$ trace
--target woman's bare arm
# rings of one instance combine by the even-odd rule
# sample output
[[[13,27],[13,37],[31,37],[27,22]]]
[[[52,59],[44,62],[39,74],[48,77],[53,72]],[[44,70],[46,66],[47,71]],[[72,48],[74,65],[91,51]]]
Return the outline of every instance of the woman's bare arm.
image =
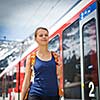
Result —
[[[21,96],[20,100],[24,100],[25,95],[29,87],[30,84],[31,74],[32,69],[31,71],[30,60],[30,56],[28,56],[26,62],[26,66],[25,75],[22,87]]]

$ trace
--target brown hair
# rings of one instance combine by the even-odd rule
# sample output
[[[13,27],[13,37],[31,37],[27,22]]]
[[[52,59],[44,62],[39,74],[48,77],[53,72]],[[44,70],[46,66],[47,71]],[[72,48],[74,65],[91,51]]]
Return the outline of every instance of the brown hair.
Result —
[[[37,35],[37,31],[41,29],[45,30],[49,33],[48,29],[44,27],[39,27],[35,30],[35,34],[34,35],[36,39]]]

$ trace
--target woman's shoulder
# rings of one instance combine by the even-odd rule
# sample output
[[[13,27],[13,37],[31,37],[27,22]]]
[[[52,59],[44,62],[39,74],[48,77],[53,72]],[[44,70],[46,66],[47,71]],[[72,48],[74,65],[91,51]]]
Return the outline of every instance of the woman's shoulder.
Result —
[[[58,64],[59,58],[59,54],[53,51],[51,51],[51,52],[54,57],[56,63]]]
[[[59,55],[57,52],[53,51],[51,51],[52,54],[55,58],[60,56]]]
[[[36,52],[31,52],[27,57],[27,62],[33,63],[34,61],[36,56]]]
[[[35,52],[31,52],[30,57],[32,57],[32,58],[36,56],[36,52],[34,51]]]
[[[35,62],[36,56],[36,52],[32,52],[30,55],[30,62],[32,66]]]

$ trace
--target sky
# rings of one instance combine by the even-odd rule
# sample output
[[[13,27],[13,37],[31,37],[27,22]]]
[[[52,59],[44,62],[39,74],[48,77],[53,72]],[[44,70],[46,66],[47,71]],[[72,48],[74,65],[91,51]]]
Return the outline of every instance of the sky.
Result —
[[[28,37],[29,35],[33,34],[36,27],[41,26],[46,27],[50,29],[54,24],[55,23],[68,11],[71,7],[79,1],[80,0],[0,0],[0,40],[4,39],[4,36],[6,40],[22,41]]]

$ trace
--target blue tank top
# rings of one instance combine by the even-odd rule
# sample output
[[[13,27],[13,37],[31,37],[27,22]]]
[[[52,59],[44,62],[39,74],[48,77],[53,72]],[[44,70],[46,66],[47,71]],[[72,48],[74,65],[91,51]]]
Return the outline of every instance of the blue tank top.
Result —
[[[52,59],[48,61],[44,61],[40,60],[36,55],[36,59],[35,64],[33,68],[34,68],[34,74],[35,76],[33,81],[30,86],[29,96],[30,95],[37,95],[42,96],[40,95],[45,96],[54,96],[58,95],[58,85],[56,71],[56,63],[54,58],[52,55]]]

